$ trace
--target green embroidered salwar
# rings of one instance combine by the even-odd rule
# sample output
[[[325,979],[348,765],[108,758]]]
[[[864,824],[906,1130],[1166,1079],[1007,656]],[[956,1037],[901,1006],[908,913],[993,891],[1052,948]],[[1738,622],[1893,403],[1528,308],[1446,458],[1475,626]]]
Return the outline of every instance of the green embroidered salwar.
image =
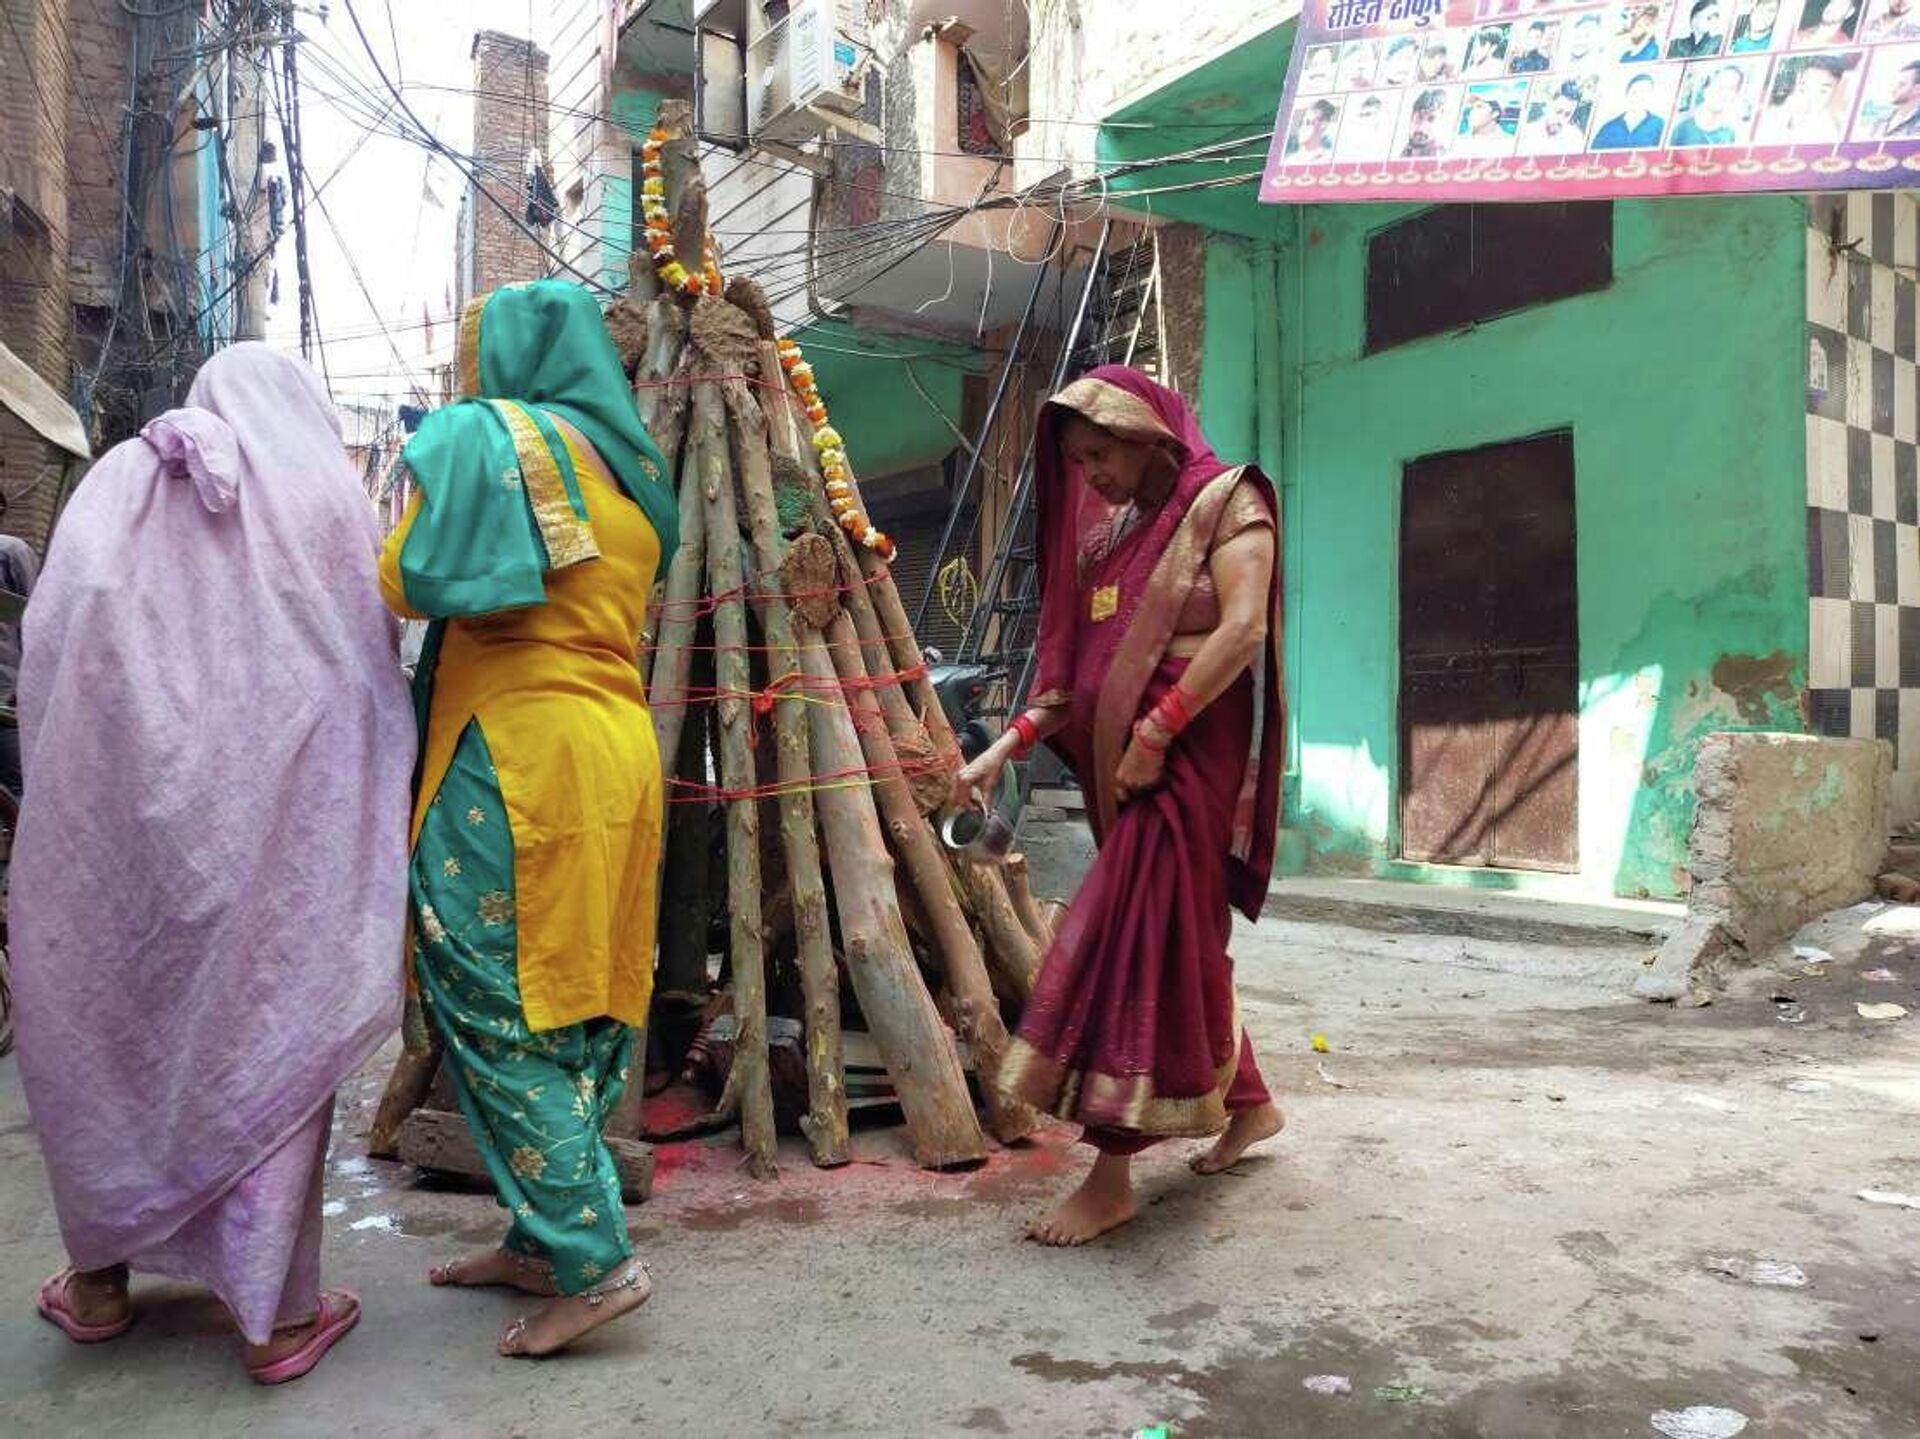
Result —
[[[498,777],[477,724],[464,733],[437,797],[427,810],[411,865],[415,969],[427,1018],[444,1039],[453,1087],[502,1204],[513,1216],[505,1247],[551,1264],[561,1293],[577,1293],[598,1281],[630,1255],[617,1172],[599,1132],[626,1084],[632,1029],[605,1017],[536,1033],[527,1026],[517,979],[513,842]]]

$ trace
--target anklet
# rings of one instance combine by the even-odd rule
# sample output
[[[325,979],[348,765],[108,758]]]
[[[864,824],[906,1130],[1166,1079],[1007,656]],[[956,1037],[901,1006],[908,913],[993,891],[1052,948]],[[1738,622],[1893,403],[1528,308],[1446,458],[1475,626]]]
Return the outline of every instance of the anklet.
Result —
[[[585,1299],[590,1307],[597,1307],[603,1304],[607,1298],[624,1290],[636,1290],[652,1277],[650,1266],[636,1259],[629,1259],[626,1264],[617,1269],[603,1281],[581,1292],[579,1296]]]

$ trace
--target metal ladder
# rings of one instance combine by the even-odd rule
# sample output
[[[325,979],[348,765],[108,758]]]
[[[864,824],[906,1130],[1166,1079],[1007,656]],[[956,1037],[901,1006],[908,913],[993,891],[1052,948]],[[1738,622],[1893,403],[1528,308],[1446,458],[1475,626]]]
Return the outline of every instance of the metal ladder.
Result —
[[[1159,378],[1165,351],[1162,277],[1157,238],[1153,233],[1125,248],[1113,245],[1113,220],[1104,221],[1076,298],[1071,295],[1064,267],[1055,280],[1057,304],[1074,303],[1044,395],[1055,393],[1077,376],[1103,364],[1132,364]],[[997,544],[978,586],[978,596],[951,664],[984,667],[994,678],[987,714],[1004,718],[1019,712],[1032,682],[1039,604],[1040,567],[1037,561],[1035,462],[1030,449],[1023,457]],[[1014,376],[1033,358],[1046,332],[1035,318],[1052,270],[1039,271],[1003,361],[987,411],[955,487],[947,521],[915,619],[916,632],[924,629],[945,570],[954,558],[972,554],[978,542],[986,481],[981,461],[994,432]]]

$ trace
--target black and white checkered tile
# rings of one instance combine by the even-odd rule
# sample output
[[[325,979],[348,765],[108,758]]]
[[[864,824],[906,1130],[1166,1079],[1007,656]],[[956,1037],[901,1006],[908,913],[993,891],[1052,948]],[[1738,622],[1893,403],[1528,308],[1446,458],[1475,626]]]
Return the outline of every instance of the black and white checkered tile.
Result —
[[[1808,385],[1807,462],[1812,727],[1823,735],[1884,739],[1894,743],[1896,769],[1920,769],[1920,363],[1920,206],[1907,194],[1857,192],[1813,197],[1807,241]]]

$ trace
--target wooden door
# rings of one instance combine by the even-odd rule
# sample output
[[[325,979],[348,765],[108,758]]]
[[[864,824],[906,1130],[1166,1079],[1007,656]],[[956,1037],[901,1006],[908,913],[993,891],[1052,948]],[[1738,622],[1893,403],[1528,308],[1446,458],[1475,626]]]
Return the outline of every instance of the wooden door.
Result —
[[[1577,869],[1577,601],[1572,435],[1558,433],[1469,451],[1430,456],[1406,465],[1403,480],[1401,542],[1401,851],[1408,860],[1553,870]]]

